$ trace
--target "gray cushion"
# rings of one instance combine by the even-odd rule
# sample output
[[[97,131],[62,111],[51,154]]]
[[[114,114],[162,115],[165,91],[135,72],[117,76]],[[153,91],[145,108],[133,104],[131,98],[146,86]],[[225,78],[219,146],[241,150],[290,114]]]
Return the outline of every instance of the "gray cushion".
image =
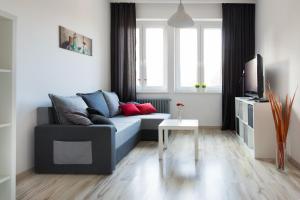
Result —
[[[116,93],[113,92],[109,92],[103,91],[103,94],[104,96],[109,109],[110,117],[113,117],[119,114],[120,114],[119,103],[119,99]]]
[[[98,111],[97,109],[92,108],[88,107],[90,108],[87,108],[87,113],[88,111],[89,115],[100,115],[104,117],[103,113]]]
[[[53,94],[49,94],[49,96],[51,100],[57,116],[58,122],[60,124],[72,125],[74,123],[70,121],[69,122],[68,116],[67,118],[66,114],[75,113],[79,113],[83,116],[87,117],[88,115],[87,110],[86,112],[87,106],[86,104],[81,97],[77,96],[71,96],[67,97],[54,95]]]
[[[85,116],[80,113],[66,113],[65,116],[67,120],[71,123],[75,125],[79,125],[88,126],[93,124],[91,120]]]
[[[94,114],[93,114],[89,116],[89,119],[93,122],[91,123],[96,124],[100,125],[98,124],[109,125],[114,125],[112,121],[110,119],[100,115]]]
[[[106,117],[109,117],[110,115],[109,109],[107,105],[106,101],[103,95],[102,91],[97,91],[93,93],[85,93],[87,94],[78,93],[77,95],[81,96],[84,101],[85,101],[88,106],[89,107],[98,111],[102,115]]]

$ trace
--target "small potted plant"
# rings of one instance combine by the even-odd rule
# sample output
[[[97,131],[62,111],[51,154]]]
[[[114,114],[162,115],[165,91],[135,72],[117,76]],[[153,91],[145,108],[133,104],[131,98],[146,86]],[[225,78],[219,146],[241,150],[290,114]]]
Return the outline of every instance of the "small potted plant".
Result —
[[[199,90],[201,88],[201,84],[199,83],[197,83],[194,85],[197,90]]]
[[[176,103],[177,111],[178,115],[177,113],[178,120],[180,120],[181,122],[182,118],[182,113],[184,106],[184,104],[180,102],[178,102]]]
[[[202,83],[197,83],[194,85],[198,92],[204,92],[207,86],[205,83],[201,82]]]

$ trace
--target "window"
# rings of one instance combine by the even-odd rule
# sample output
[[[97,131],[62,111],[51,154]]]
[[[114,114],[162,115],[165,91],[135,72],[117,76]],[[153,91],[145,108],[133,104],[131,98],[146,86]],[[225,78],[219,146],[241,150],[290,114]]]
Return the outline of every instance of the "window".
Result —
[[[203,51],[204,57],[203,55],[204,69],[204,82],[211,88],[217,89],[221,89],[222,81],[222,49],[222,33],[221,28],[204,28],[203,31],[203,43],[204,41],[203,47]]]
[[[175,59],[176,71],[175,86],[177,91],[195,91],[194,85],[198,82],[205,83],[207,86],[207,91],[213,91],[217,92],[221,91],[222,83],[222,34],[221,23],[211,22],[212,23],[206,22],[196,24],[195,28],[177,29],[175,35]]]
[[[136,59],[137,87],[138,92],[167,92],[167,71],[166,34],[166,30],[164,25],[156,24],[144,23],[139,25],[136,32],[137,36],[136,48],[137,47]]]
[[[179,83],[181,87],[183,87],[187,88],[194,85],[198,80],[197,74],[198,74],[198,45],[197,29],[193,28],[189,29],[180,29],[179,32],[179,42],[178,46],[177,51],[179,51],[179,55],[177,57],[177,62],[178,62],[180,66],[178,75],[180,75],[179,78]]]
[[[220,92],[222,87],[222,33],[221,22],[217,21],[197,22],[195,26],[191,28],[177,29],[167,26],[166,22],[158,21],[138,21],[136,32],[136,72],[137,92],[170,92],[172,88],[177,92],[196,92],[194,85],[199,82],[207,84],[206,92]],[[168,78],[172,87],[168,88]]]

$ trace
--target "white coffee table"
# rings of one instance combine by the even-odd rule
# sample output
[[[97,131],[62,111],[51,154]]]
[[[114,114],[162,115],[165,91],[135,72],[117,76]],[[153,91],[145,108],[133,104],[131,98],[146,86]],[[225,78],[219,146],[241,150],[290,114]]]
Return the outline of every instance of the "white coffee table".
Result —
[[[168,148],[168,131],[171,130],[188,130],[193,131],[194,135],[195,151],[195,160],[198,160],[198,120],[184,120],[172,119],[168,119],[163,121],[162,121],[159,126],[159,159],[162,159],[163,157],[163,151]]]

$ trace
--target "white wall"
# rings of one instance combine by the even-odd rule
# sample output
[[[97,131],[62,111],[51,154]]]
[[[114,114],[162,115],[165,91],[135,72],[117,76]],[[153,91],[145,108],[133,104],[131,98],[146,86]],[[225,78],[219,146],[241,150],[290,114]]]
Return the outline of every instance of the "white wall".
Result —
[[[300,72],[300,25],[299,21],[300,17],[300,1],[296,0],[287,0],[283,1],[279,0],[259,0],[257,3],[257,14],[256,18],[257,30],[257,40],[256,44],[258,53],[261,53],[264,58],[264,62],[266,69],[266,74],[267,80],[271,80],[272,85],[281,96],[282,97],[288,93],[292,95],[296,88],[299,84],[300,80],[299,76]],[[292,120],[290,125],[289,140],[288,140],[290,155],[294,159],[300,163],[300,91],[298,91],[293,109]]]
[[[221,93],[209,93],[205,94],[195,93],[174,93],[174,61],[170,58],[173,58],[171,51],[169,51],[168,68],[168,81],[169,89],[168,93],[148,94],[138,94],[138,97],[154,97],[163,97],[172,99],[171,104],[171,112],[174,118],[176,115],[176,102],[180,101],[185,104],[185,108],[183,112],[183,118],[195,118],[199,120],[200,126],[221,126],[222,122],[222,97]],[[167,19],[176,11],[177,5],[175,4],[137,4],[137,19]],[[190,4],[185,6],[187,11],[193,18],[197,19],[201,19],[220,20],[222,16],[221,4]],[[169,40],[173,40],[175,38],[169,38]]]
[[[36,121],[36,108],[40,106],[48,106],[50,103],[47,93],[53,93],[63,95],[72,95],[79,91],[92,91],[101,88],[106,89],[110,89],[109,38],[109,2],[100,0],[53,0],[49,1],[43,0],[28,0],[24,1],[12,0],[0,0],[0,9],[16,16],[17,16],[17,55],[16,59],[17,63],[17,100],[17,172],[21,172],[33,167],[33,132]],[[93,56],[91,57],[58,48],[58,28],[59,24],[76,31],[93,39]]]
[[[154,19],[168,19],[177,10],[178,4],[140,4],[140,3],[136,5],[137,13],[137,18]],[[184,6],[188,14],[192,16],[195,19],[221,19],[222,15],[221,4],[184,4]]]

